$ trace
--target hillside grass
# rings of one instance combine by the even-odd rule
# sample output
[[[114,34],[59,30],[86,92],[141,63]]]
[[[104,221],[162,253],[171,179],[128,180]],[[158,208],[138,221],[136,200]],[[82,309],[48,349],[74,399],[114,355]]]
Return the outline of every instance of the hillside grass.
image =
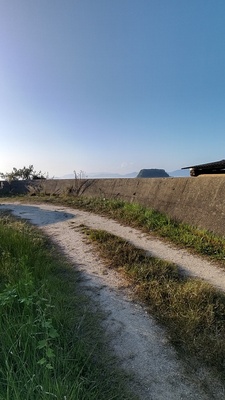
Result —
[[[39,231],[26,223],[11,217],[6,213],[1,213],[0,218],[0,400],[47,400],[51,399],[70,400],[132,399],[132,395],[126,391],[124,383],[125,375],[119,370],[117,361],[110,352],[107,338],[101,326],[101,321],[104,316],[85,295],[79,285],[80,276],[59,253],[52,243],[41,235]]]
[[[135,293],[147,306],[149,312],[153,315],[166,327],[170,341],[175,347],[182,358],[188,359],[189,364],[195,367],[196,362],[211,368],[217,374],[224,379],[225,367],[225,295],[217,290],[209,284],[199,279],[192,279],[184,276],[176,265],[147,255],[145,251],[134,247],[130,242],[102,230],[96,230],[83,226],[82,230],[94,244],[97,250],[109,268],[115,269],[127,277],[132,285]]]

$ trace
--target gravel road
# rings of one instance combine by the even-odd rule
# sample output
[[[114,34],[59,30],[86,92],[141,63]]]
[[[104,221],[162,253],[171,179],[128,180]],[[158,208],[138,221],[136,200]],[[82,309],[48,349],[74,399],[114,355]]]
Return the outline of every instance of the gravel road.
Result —
[[[36,225],[58,245],[67,256],[76,268],[80,270],[83,277],[81,281],[83,288],[100,306],[106,313],[106,318],[104,322],[105,329],[112,335],[112,347],[119,358],[122,366],[125,370],[133,373],[133,378],[130,384],[134,392],[143,400],[217,400],[225,399],[225,390],[204,368],[192,374],[188,372],[169,343],[164,331],[146,311],[145,307],[134,300],[132,292],[127,283],[118,273],[107,268],[95,253],[91,244],[88,244],[80,230],[79,225],[84,224],[93,228],[106,230],[130,241],[136,246],[144,249],[155,256],[176,263],[188,274],[200,277],[210,282],[220,289],[225,290],[225,272],[214,265],[196,256],[190,255],[186,250],[178,250],[172,246],[130,227],[125,227],[114,221],[91,213],[64,207],[44,204],[38,205],[22,204],[18,202],[8,203],[1,201],[0,209],[10,209],[15,215],[25,219]]]

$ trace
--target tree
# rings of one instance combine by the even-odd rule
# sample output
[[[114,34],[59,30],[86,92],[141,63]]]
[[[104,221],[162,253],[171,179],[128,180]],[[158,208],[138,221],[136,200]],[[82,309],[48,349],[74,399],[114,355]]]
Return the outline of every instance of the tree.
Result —
[[[0,177],[9,181],[16,180],[28,180],[43,179],[47,179],[41,171],[37,172],[34,170],[34,166],[33,165],[29,165],[29,167],[24,167],[20,169],[18,169],[14,167],[12,171],[10,172],[2,173],[1,171],[0,176]]]

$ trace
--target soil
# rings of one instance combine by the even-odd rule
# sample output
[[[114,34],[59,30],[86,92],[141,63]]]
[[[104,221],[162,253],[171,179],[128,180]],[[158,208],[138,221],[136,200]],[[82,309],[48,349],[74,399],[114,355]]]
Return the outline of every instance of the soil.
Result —
[[[204,368],[200,367],[193,372],[177,355],[174,349],[169,343],[165,330],[148,314],[144,305],[138,303],[128,282],[115,271],[108,268],[96,254],[91,244],[85,240],[79,225],[84,224],[93,228],[106,230],[128,240],[136,246],[144,249],[153,255],[173,262],[180,266],[185,273],[207,280],[221,290],[225,290],[225,272],[214,264],[196,256],[190,254],[185,250],[178,249],[138,230],[120,224],[110,219],[87,212],[64,207],[44,204],[36,205],[20,204],[19,202],[7,203],[1,202],[0,209],[6,208],[12,210],[13,214],[25,219],[36,225],[57,244],[70,260],[76,269],[80,271],[82,275],[81,286],[91,298],[98,303],[106,315],[104,322],[104,327],[111,337],[111,346],[119,359],[122,367],[128,372],[133,374],[130,385],[134,393],[144,400],[220,400],[225,398],[225,388]]]

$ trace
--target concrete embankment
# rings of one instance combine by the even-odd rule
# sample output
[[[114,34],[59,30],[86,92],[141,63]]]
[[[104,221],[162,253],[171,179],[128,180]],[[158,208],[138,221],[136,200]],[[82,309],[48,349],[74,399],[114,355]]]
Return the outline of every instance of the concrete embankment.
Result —
[[[162,178],[106,179],[68,180],[56,180],[19,181],[10,183],[6,182],[2,183],[1,194],[7,194],[10,192],[14,194],[19,193],[29,193],[31,194],[40,193],[48,195],[67,194],[91,197],[114,198],[122,199],[131,202],[136,202],[164,213],[178,220],[225,235],[225,175],[210,176],[202,176],[195,178]]]

